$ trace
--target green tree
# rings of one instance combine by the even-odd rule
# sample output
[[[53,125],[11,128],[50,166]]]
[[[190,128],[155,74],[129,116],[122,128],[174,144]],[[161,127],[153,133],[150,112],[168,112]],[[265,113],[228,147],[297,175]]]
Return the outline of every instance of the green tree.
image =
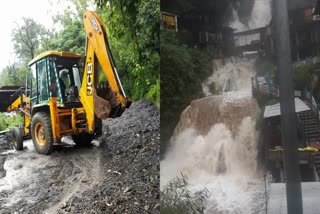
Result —
[[[201,84],[209,75],[211,72],[211,62],[210,57],[206,50],[189,48],[180,45],[175,33],[169,30],[161,32],[161,59],[160,63],[161,69],[161,107],[160,111],[161,119],[160,129],[161,135],[161,155],[165,153],[166,146],[170,138],[179,119],[181,112],[189,105],[192,100],[203,96]]]
[[[23,122],[23,117],[20,115],[8,116],[4,115],[6,114],[0,113],[0,131],[1,131],[12,128],[16,126],[22,126]]]
[[[40,53],[51,50],[51,47],[53,46],[50,45],[55,32],[52,30],[48,29],[44,29],[41,36],[40,47],[38,51],[36,52]]]
[[[166,214],[183,214],[187,213],[200,214],[204,213],[205,209],[205,203],[208,197],[209,190],[205,189],[192,193],[188,188],[188,181],[187,177],[181,174],[181,176],[174,179],[168,184],[165,187],[161,192],[161,213]]]
[[[26,76],[28,76],[28,78],[30,78],[29,75],[30,76],[28,68],[26,64],[18,66],[16,64],[12,64],[5,67],[0,74],[0,85],[3,86],[5,85],[10,86],[21,86],[25,85],[26,80]]]
[[[49,49],[60,51],[69,51],[84,54],[85,50],[85,34],[83,26],[83,22],[80,20],[70,20],[70,23],[66,23],[61,32],[53,34],[50,41],[49,40],[48,45]]]
[[[102,18],[106,26],[108,33],[108,37],[110,44],[117,66],[120,75],[123,81],[125,89],[131,96],[134,101],[143,97],[147,97],[159,105],[160,99],[160,69],[159,65],[160,57],[159,39],[160,21],[160,0],[154,0],[149,1],[145,0],[140,0],[136,1],[132,0],[126,1],[107,0],[97,1],[96,2],[100,8]]]
[[[13,39],[15,53],[19,56],[18,57],[24,61],[28,61],[34,58],[36,53],[36,51],[39,47],[42,32],[44,31],[44,27],[40,24],[34,21],[33,19],[24,17],[23,20],[23,25],[20,26],[20,25],[16,23],[16,27],[12,30],[12,41]]]
[[[25,85],[26,80],[26,76],[30,76],[27,63],[32,59],[38,54],[41,47],[41,39],[43,38],[43,34],[45,30],[44,26],[36,22],[31,18],[22,17],[23,22],[20,26],[17,22],[15,27],[12,31],[12,39],[14,46],[14,50],[20,61],[10,64],[3,69],[0,75],[1,78],[0,83],[1,85],[20,86]]]
[[[294,72],[293,79],[294,84],[294,88],[297,90],[304,90],[306,89],[310,91],[312,86],[311,87],[312,76],[314,72],[315,65],[313,64],[303,64],[305,65],[301,65],[295,68],[293,72]]]
[[[92,6],[93,1],[78,0],[69,0],[69,1],[73,7],[69,7],[64,10],[63,13],[55,15],[53,18],[54,24],[61,26],[61,30],[57,32],[52,32],[49,37],[52,37],[48,43],[48,48],[59,51],[67,51],[76,52],[84,55],[85,49],[85,41],[86,37],[84,28],[83,23],[82,16],[87,7]]]

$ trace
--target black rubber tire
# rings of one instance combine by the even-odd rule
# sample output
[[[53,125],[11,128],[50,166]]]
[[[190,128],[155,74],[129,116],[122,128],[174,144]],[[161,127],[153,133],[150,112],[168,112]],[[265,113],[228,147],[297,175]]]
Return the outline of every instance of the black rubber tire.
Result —
[[[93,134],[86,133],[82,133],[77,135],[72,135],[72,138],[74,142],[75,142],[77,146],[83,147],[87,147],[91,146],[91,143],[93,139]]]
[[[47,155],[51,153],[53,149],[53,137],[51,123],[50,116],[48,113],[44,112],[38,112],[32,117],[31,128],[31,134],[34,146],[36,150],[39,154],[42,154]],[[41,130],[38,130],[39,125]],[[39,133],[37,135],[36,131],[37,132]],[[42,143],[40,142],[42,139]]]
[[[23,150],[23,134],[22,130],[18,127],[14,127],[12,130],[13,139],[14,147],[17,151],[19,151]]]

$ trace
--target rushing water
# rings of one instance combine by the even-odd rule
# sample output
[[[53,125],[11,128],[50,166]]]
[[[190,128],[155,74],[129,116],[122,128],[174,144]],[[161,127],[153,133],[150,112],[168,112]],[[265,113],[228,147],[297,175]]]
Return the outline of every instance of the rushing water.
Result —
[[[249,29],[253,29],[267,26],[271,20],[271,0],[255,0],[254,6],[251,15],[251,17],[248,24],[249,25]]]
[[[210,86],[213,82],[215,87],[216,92],[241,91],[251,91],[251,79],[253,68],[254,63],[255,59],[241,59],[231,57],[233,58],[222,60],[214,60],[214,71],[212,75],[202,84],[203,93],[207,96],[212,95],[210,88]]]
[[[181,115],[173,137],[172,137],[169,151],[161,162],[161,188],[165,187],[168,182],[182,173],[187,176],[190,184],[189,189],[194,192],[207,187],[209,196],[206,206],[206,213],[241,214],[259,214],[265,213],[266,201],[266,189],[263,169],[259,169],[257,160],[258,156],[258,132],[256,128],[256,117],[258,108],[251,94],[251,77],[254,73],[253,68],[254,60],[248,60],[236,58],[221,60],[215,60],[213,67],[214,73],[201,85],[207,97],[193,101],[184,111]],[[271,17],[270,0],[256,0],[247,27],[240,22],[236,12],[233,13],[235,22],[231,25],[241,31],[264,26],[268,24]],[[212,96],[209,85],[214,84],[216,96]]]
[[[236,32],[240,32],[253,29],[264,27],[268,25],[270,23],[271,19],[271,0],[255,0],[250,16],[248,23],[242,23],[239,16],[237,9],[235,9],[239,7],[232,8],[232,15],[231,19],[232,21],[233,22],[229,23],[229,27],[233,28]],[[240,4],[240,2],[237,3]]]
[[[171,147],[165,158],[161,163],[161,189],[172,179],[179,176],[180,172],[187,176],[190,184],[189,189],[195,191],[207,188],[209,192],[209,197],[206,206],[206,213],[255,213],[264,213],[266,200],[265,195],[265,185],[262,170],[257,169],[257,139],[258,135],[255,124],[256,105],[249,92],[241,91],[236,91],[223,94],[219,96],[212,96],[197,100],[182,113],[177,129],[176,135],[172,138]],[[212,111],[205,111],[206,107],[213,107]]]

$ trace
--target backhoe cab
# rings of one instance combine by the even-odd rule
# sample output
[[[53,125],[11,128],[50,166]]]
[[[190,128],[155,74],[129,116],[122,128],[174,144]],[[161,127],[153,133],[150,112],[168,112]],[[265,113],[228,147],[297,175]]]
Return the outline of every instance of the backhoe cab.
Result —
[[[108,43],[105,27],[97,14],[91,11],[86,11],[83,16],[87,39],[86,50],[84,58],[78,53],[66,52],[48,51],[37,56],[29,63],[31,75],[30,86],[30,91],[22,94],[8,106],[7,111],[20,111],[24,116],[24,128],[13,128],[15,149],[20,150],[23,148],[23,139],[31,135],[37,153],[46,154],[51,153],[54,145],[61,145],[61,137],[71,135],[76,144],[81,145],[85,145],[90,143],[95,135],[101,134],[102,124],[102,119],[120,117],[124,110],[130,106],[131,102],[124,92],[119,78],[116,69]],[[103,72],[106,76],[107,82],[98,82],[99,72]]]

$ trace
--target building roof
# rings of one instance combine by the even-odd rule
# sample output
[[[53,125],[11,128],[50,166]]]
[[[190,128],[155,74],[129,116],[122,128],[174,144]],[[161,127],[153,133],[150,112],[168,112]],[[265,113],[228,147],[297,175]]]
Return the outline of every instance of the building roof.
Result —
[[[52,55],[61,56],[59,57],[76,58],[81,58],[81,54],[76,53],[72,52],[63,51],[59,52],[58,51],[54,51],[50,50],[52,51],[47,51],[37,56],[33,59],[30,61],[28,65],[31,66],[33,64],[37,61],[45,57]]]
[[[174,16],[178,16],[179,15],[175,14],[163,11],[160,11],[161,14]]]
[[[250,29],[252,30],[247,30],[239,32],[234,32],[233,36],[234,34],[234,36],[245,35],[250,35],[262,32],[263,31],[267,28],[265,27],[259,27],[261,28]]]
[[[278,104],[267,106],[265,107],[264,116],[264,118],[274,117],[275,116],[279,116],[281,115],[280,110],[280,103],[276,103]],[[300,99],[296,97],[295,100],[295,110],[296,112],[300,112],[310,110],[310,108]]]

